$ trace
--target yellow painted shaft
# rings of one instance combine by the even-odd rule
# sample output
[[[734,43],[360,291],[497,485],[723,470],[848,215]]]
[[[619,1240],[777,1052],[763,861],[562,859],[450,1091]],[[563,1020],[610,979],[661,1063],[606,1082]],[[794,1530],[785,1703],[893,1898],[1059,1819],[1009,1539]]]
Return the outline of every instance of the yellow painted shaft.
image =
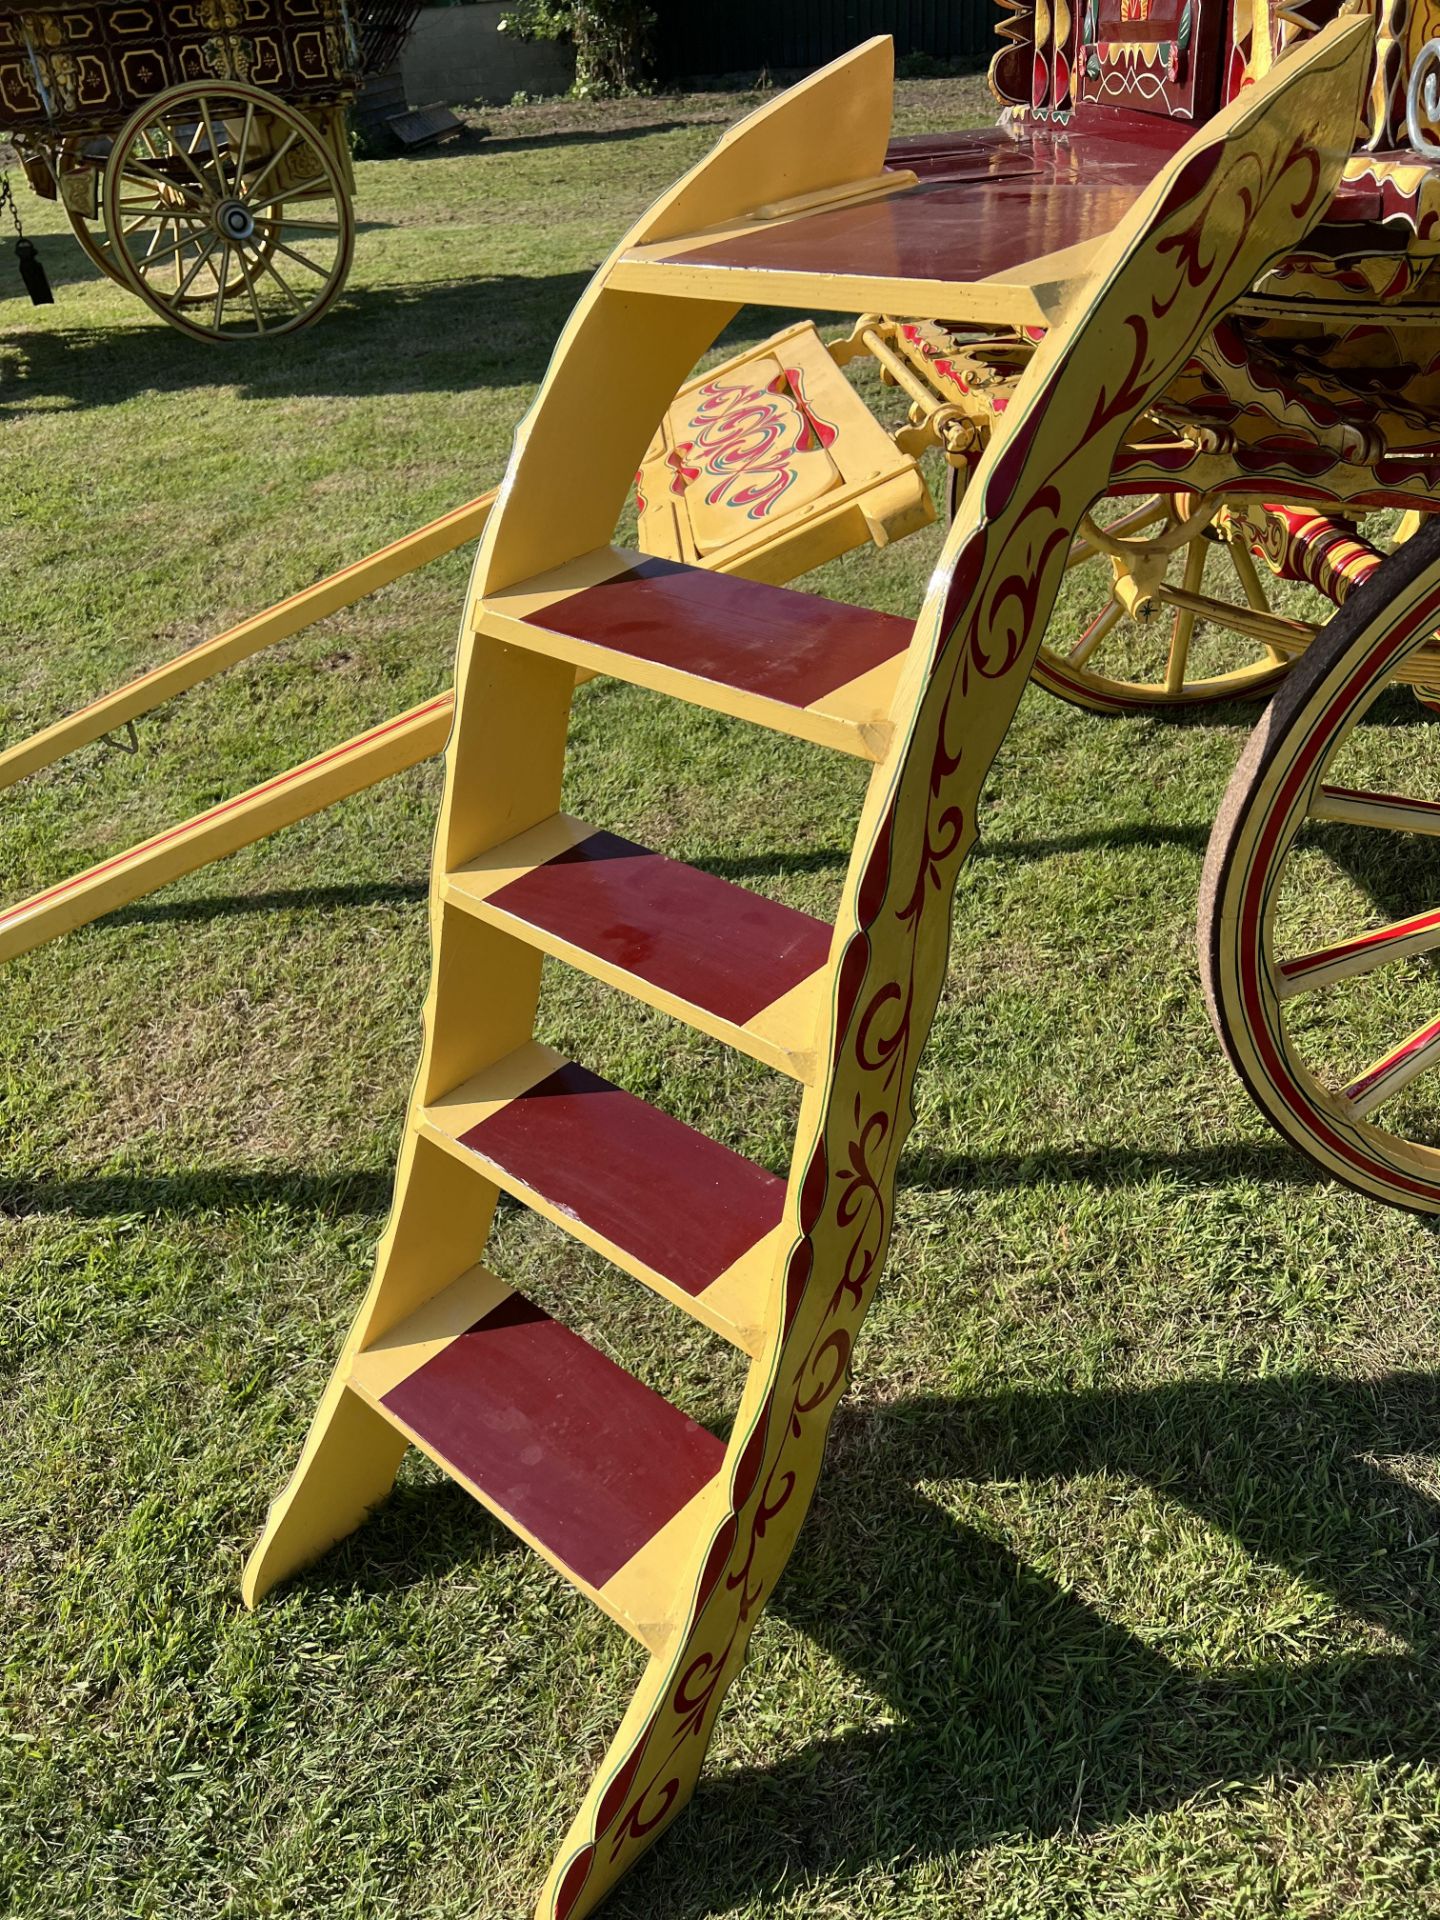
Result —
[[[387,584],[480,536],[496,496],[494,489],[141,676],[0,753],[0,790],[9,786],[272,645],[361,600]]]
[[[0,963],[101,917],[189,873],[441,752],[448,734],[454,703],[453,691],[448,691],[249,790],[0,912]]]

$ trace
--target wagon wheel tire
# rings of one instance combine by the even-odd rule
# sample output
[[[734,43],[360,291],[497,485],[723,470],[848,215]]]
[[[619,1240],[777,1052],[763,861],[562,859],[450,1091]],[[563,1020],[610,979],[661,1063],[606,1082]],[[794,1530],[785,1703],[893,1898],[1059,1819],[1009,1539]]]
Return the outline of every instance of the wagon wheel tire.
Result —
[[[1357,721],[1440,626],[1440,516],[1388,558],[1323,628],[1266,709],[1235,770],[1213,829],[1203,874],[1197,933],[1205,1000],[1225,1052],[1257,1105],[1282,1135],[1326,1173],[1373,1197],[1422,1214],[1440,1212],[1440,1146],[1408,1136],[1414,1121],[1371,1119],[1429,1069],[1440,1068],[1440,1019],[1423,1024],[1357,1073],[1318,1066],[1298,1027],[1309,997],[1346,981],[1384,988],[1384,969],[1440,951],[1440,910],[1407,915],[1377,929],[1358,929],[1309,953],[1277,956],[1276,922],[1283,909],[1286,869],[1307,819],[1389,834],[1440,830],[1440,801],[1333,786],[1326,781]],[[1347,1047],[1351,1029],[1320,1003],[1314,1012]],[[1440,981],[1421,977],[1422,1012],[1432,997],[1440,1008]],[[1301,864],[1289,876],[1299,899],[1314,882]]]
[[[204,81],[173,87],[139,107],[118,134],[105,172],[103,207],[106,228],[124,283],[168,323],[194,339],[225,344],[283,336],[318,321],[342,289],[353,256],[354,222],[342,164],[312,120],[266,91],[240,82]]]

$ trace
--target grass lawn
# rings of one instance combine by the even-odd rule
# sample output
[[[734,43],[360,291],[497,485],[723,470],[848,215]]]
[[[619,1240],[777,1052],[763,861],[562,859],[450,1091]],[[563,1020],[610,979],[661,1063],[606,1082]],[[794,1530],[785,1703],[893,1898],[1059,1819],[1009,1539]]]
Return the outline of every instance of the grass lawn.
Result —
[[[1440,1425],[1434,1228],[1325,1184],[1267,1132],[1220,1057],[1200,1002],[1191,927],[1207,830],[1252,715],[1106,722],[1029,693],[988,788],[982,849],[961,878],[949,985],[921,1079],[889,1274],[863,1340],[815,1509],[723,1720],[697,1802],[613,1902],[617,1920],[857,1916],[1002,1920],[1373,1920],[1440,1912]],[[286,1474],[370,1268],[420,1036],[425,880],[439,773],[428,765],[0,972],[0,1582],[0,1912],[10,1920],[514,1919],[531,1895],[633,1687],[639,1653],[416,1456],[388,1506],[314,1570],[247,1615],[237,1599],[240,1562]],[[312,332],[253,354],[190,344],[98,278],[47,208],[22,195],[59,303],[32,311],[0,251],[0,716],[12,738],[492,484],[560,326],[603,250],[746,102],[734,96],[487,114],[488,141],[360,168],[357,266],[343,302]],[[446,685],[468,558],[457,554],[141,723],[136,757],[94,747],[1,799],[0,897],[17,898]],[[838,888],[862,776],[849,762],[603,681],[578,696],[570,808],[814,911]],[[582,980],[548,983],[546,1038],[780,1168],[793,1107],[779,1079]],[[497,1260],[519,1282],[705,1420],[733,1403],[736,1358],[545,1225],[507,1210]],[[912,612],[939,547],[937,530],[814,576],[822,591]],[[978,82],[903,82],[902,131],[986,117]],[[1428,727],[1394,729],[1413,781],[1432,785]],[[728,338],[761,338],[776,321],[749,313]]]

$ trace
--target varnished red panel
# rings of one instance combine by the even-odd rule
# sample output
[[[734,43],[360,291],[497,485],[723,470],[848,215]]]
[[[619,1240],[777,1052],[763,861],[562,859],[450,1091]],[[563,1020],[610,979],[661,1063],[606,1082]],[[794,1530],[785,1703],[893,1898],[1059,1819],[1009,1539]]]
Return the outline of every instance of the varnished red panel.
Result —
[[[784,995],[826,962],[831,930],[820,921],[607,832],[599,832],[491,895],[492,904],[726,1020],[741,1024]]]
[[[1109,232],[1187,135],[1185,125],[1127,118],[1122,130],[1091,129],[1070,139],[1046,130],[1016,139],[998,129],[938,139],[915,154],[921,184],[886,198],[840,207],[697,246],[680,245],[672,257],[691,263],[761,270],[965,282],[977,280]],[[902,147],[891,148],[891,164],[910,165]]]
[[[518,1295],[512,1295],[385,1395],[384,1404],[441,1456],[585,1581],[601,1587],[717,1472],[725,1451],[721,1442],[596,1349]]]
[[[528,617],[534,625],[796,707],[805,707],[903,651],[909,644],[913,625],[906,619],[658,559],[647,559],[626,573],[581,591]]]
[[[691,1295],[697,1295],[776,1225],[781,1215],[786,1183],[723,1146],[572,1062],[461,1135],[461,1143],[504,1170],[562,1212],[572,1216]]]

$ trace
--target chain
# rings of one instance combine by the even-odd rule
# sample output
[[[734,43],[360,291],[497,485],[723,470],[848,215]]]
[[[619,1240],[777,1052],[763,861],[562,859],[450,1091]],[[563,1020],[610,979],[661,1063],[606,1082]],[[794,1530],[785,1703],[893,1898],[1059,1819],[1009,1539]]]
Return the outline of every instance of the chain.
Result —
[[[0,167],[0,213],[8,208],[17,238],[24,238],[23,230],[16,200],[10,181],[8,170]]]

